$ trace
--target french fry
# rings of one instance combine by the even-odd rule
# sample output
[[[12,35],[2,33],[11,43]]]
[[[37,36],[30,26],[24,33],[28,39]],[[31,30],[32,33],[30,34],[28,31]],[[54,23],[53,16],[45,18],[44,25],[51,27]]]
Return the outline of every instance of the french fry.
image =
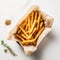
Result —
[[[15,36],[22,40],[23,42],[24,40],[20,35],[16,34],[15,35]]]
[[[36,30],[36,29],[35,27],[33,31],[28,37],[29,39],[33,37],[32,36]]]
[[[18,35],[21,31],[20,29],[18,32]]]
[[[41,17],[41,13],[39,11],[35,10],[36,11],[32,11],[31,14],[29,14],[25,20],[17,27],[20,28],[16,31],[20,34],[17,34],[16,32],[15,36],[19,38],[21,41],[22,45],[27,45],[25,46],[30,45],[36,45],[37,43],[37,39],[39,36],[39,34],[40,36],[44,29],[45,28],[43,19]],[[34,15],[35,15],[35,16],[34,17]],[[21,32],[23,33],[20,33]]]
[[[27,31],[28,26],[27,22],[28,23],[26,18],[26,24],[25,31]]]
[[[29,31],[30,34],[33,30],[36,24],[36,20],[34,20],[33,24],[30,30]]]
[[[30,29],[32,27],[33,21],[34,17],[33,19],[34,15],[34,11],[33,10],[30,16],[31,16],[30,25]],[[29,30],[26,32],[29,33]],[[29,27],[28,26],[28,28],[29,28]]]
[[[41,34],[44,29],[44,28],[43,26],[36,36],[35,39],[24,41],[20,42],[23,44],[30,43],[34,43],[39,36]]]
[[[43,25],[43,22],[40,23],[40,29]]]
[[[20,35],[26,39],[30,39],[28,37],[23,34]]]
[[[37,31],[39,28],[39,24],[41,19],[41,15],[39,14],[37,22]]]
[[[28,30],[30,30],[30,16],[28,16]]]
[[[26,36],[28,37],[28,35],[24,30],[22,27],[19,27]]]
[[[31,43],[35,41],[34,39],[30,40],[26,40],[21,42],[22,44]]]
[[[26,24],[26,20],[24,20],[22,24],[20,25],[23,29],[24,28]],[[18,35],[21,31],[20,29],[18,32]]]
[[[35,38],[35,39],[23,41],[22,44],[28,43],[32,43],[32,42],[36,41],[36,40],[42,32],[44,29],[44,27],[42,27],[39,31]]]
[[[34,12],[35,11],[32,11],[31,16],[31,28],[33,23]]]
[[[38,32],[35,38],[35,41],[37,39],[44,29],[44,27],[42,27]]]
[[[28,40],[29,39],[31,39],[33,34],[36,30],[36,28],[34,28],[33,32],[27,37],[23,34],[20,35],[22,36]]]
[[[35,11],[35,20],[37,20],[37,11]]]

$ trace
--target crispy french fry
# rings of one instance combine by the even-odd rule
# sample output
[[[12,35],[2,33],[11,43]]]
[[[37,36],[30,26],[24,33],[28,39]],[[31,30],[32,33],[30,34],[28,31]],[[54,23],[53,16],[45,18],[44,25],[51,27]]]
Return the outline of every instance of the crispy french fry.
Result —
[[[28,37],[28,35],[24,30],[22,27],[19,27],[26,36]]]
[[[30,30],[29,31],[30,34],[33,30],[36,24],[36,20],[34,20],[33,24]]]
[[[32,11],[31,16],[31,28],[33,23],[34,12],[35,11]]]
[[[30,43],[21,43],[26,46],[30,45],[34,45],[35,47],[36,43],[37,42],[30,42],[32,43],[28,42]]]
[[[24,28],[26,24],[26,20],[24,20],[22,24],[20,25],[23,29]],[[18,35],[21,31],[20,29],[18,32]]]
[[[36,24],[36,20],[35,20],[30,30],[29,30],[25,33],[30,33],[28,34],[32,33],[33,30]]]
[[[38,32],[35,38],[35,41],[37,39],[44,29],[44,27],[42,27]]]
[[[20,35],[22,36],[28,40],[29,39],[31,39],[33,34],[36,30],[36,27],[31,34],[27,37],[23,34]]]
[[[14,35],[23,41],[25,41],[20,35],[16,34]]]
[[[30,39],[27,37],[23,34],[20,35],[26,39]]]
[[[43,22],[40,23],[40,29],[43,25]]]
[[[20,42],[23,44],[35,42],[35,39],[31,39],[33,40],[27,40]]]
[[[28,37],[29,39],[33,37],[32,36],[36,30],[36,29],[35,27],[33,31]]]
[[[37,20],[37,16],[38,14],[36,10],[35,12],[35,16],[34,20]]]
[[[21,40],[23,41],[21,41],[22,45],[36,45],[37,41],[37,39],[39,36],[39,34],[40,36],[44,29],[45,28],[43,24],[44,24],[44,22],[41,17],[41,13],[39,11],[35,10],[36,11],[32,11],[30,15],[28,15],[28,17],[21,23],[23,24],[20,24],[18,28],[19,28],[18,33],[22,32],[20,35],[16,34],[14,35],[17,37]],[[34,15],[35,13],[35,17]],[[31,17],[31,18],[30,19],[30,17]],[[35,34],[35,32],[36,32],[36,33]]]
[[[28,30],[30,30],[30,16],[28,16]]]
[[[37,22],[37,31],[39,28],[39,24],[41,19],[41,15],[39,14]]]
[[[20,29],[18,32],[18,35],[21,31]]]
[[[26,24],[25,31],[27,31],[28,26],[27,22],[27,18],[26,20]]]
[[[36,39],[24,41],[23,40],[22,44],[29,43],[35,42],[36,40],[37,39],[44,29],[44,27],[42,27],[39,31],[35,38]]]

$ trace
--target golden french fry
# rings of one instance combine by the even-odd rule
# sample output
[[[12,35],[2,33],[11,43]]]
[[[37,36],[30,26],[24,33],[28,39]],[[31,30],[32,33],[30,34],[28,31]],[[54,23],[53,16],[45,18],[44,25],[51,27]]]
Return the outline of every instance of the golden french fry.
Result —
[[[35,41],[35,39],[31,39],[33,40],[26,40],[21,42],[22,44],[31,43]]]
[[[27,25],[26,23],[25,31],[27,31]]]
[[[33,31],[28,37],[29,39],[33,37],[32,36],[36,30],[36,29],[35,27]]]
[[[43,25],[43,22],[40,23],[40,29]]]
[[[25,31],[27,31],[28,27],[28,19],[26,19],[26,24]]]
[[[36,20],[34,20],[33,24],[30,30],[29,31],[30,34],[33,30],[36,24]]]
[[[24,28],[26,24],[26,20],[24,20],[20,26],[23,28]],[[18,35],[21,31],[20,29],[18,32]]]
[[[27,37],[23,34],[20,35],[22,36],[28,40],[29,39],[31,39],[33,34],[36,30],[36,27],[31,34]]]
[[[28,34],[32,33],[33,30],[36,24],[36,20],[35,20],[30,30],[29,30],[25,33],[30,33]]]
[[[22,40],[23,42],[24,40],[20,35],[16,34],[15,35],[15,36]]]
[[[34,45],[35,47],[36,43],[37,42],[30,42],[32,43],[28,42],[30,43],[21,43],[26,46],[30,45]]]
[[[18,35],[21,31],[20,29],[18,32]]]
[[[26,39],[30,39],[27,37],[23,34],[20,35]]]
[[[34,11],[32,11],[31,16],[31,27],[32,27],[34,15]]]
[[[44,29],[45,28],[43,24],[44,22],[41,17],[41,13],[38,11],[32,11],[30,15],[28,15],[28,17],[20,24],[18,28],[20,29],[16,31],[18,31],[18,33],[22,32],[20,35],[16,34],[14,35],[17,37],[22,40],[22,42],[21,40],[22,45],[36,45],[37,41],[37,39],[39,36],[39,34],[40,36]],[[35,13],[35,17],[34,15]],[[35,32],[36,32],[36,33],[35,34]]]
[[[20,25],[19,29],[20,28],[24,34],[28,37],[28,35],[22,27]]]
[[[44,27],[42,27],[38,32],[35,38],[35,41],[37,39],[44,29]]]
[[[30,30],[30,16],[28,16],[28,30]]]
[[[34,15],[34,12],[33,10],[31,14],[31,17],[30,24],[31,22],[30,27],[31,28],[33,24]],[[26,32],[29,33],[31,31],[29,30]]]
[[[41,19],[41,15],[39,14],[37,22],[37,31],[39,28],[39,24]]]
[[[37,19],[37,15],[38,15],[37,11],[35,11],[35,19],[34,17],[35,21]]]

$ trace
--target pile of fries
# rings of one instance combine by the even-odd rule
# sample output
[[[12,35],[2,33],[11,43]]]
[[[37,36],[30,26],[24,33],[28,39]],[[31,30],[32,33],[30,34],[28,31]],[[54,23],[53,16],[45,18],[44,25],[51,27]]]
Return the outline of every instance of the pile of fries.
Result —
[[[44,24],[44,19],[43,21],[42,16],[39,10],[35,10],[31,12],[22,22],[18,27],[17,31],[16,32],[15,34],[14,32],[15,38],[18,38],[16,39],[20,40],[21,44],[25,46],[32,45],[34,45],[34,47],[37,43],[38,38],[41,34],[43,31],[45,27]]]

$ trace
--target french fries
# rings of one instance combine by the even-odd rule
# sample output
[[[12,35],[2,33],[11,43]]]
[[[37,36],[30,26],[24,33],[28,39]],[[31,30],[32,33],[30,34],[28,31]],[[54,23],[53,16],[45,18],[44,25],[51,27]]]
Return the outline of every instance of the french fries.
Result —
[[[37,20],[37,14],[38,14],[36,10],[35,15],[35,20]]]
[[[39,29],[39,25],[41,18],[41,14],[38,15],[37,26],[37,31]]]
[[[15,36],[22,40],[23,42],[24,40],[20,35],[16,34],[15,35]]]
[[[33,23],[34,11],[31,13],[31,21],[30,19],[31,23],[31,27]]]
[[[45,28],[43,19],[41,17],[41,13],[37,10],[32,11],[28,16],[27,16],[25,20],[21,21],[23,22],[18,26],[19,30],[18,28],[17,31],[18,33],[13,34],[18,38],[19,38],[20,41],[21,39],[21,44],[26,46],[29,45],[34,45],[34,47],[37,43],[37,40],[39,36],[40,36],[44,29]],[[21,33],[20,34],[20,32],[21,32]],[[34,37],[33,38],[33,36],[34,36]]]
[[[19,29],[20,28],[24,34],[28,37],[28,35],[20,25]]]

